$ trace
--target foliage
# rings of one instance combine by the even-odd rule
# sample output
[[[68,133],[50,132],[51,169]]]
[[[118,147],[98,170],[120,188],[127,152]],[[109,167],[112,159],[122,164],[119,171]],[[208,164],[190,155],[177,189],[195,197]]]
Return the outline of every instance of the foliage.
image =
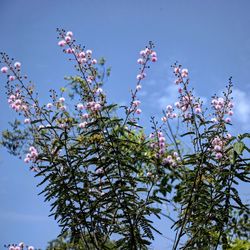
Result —
[[[242,240],[249,238],[248,205],[241,200],[237,186],[243,182],[249,183],[249,154],[248,141],[250,134],[233,136],[227,131],[233,114],[232,85],[231,78],[223,97],[213,96],[210,107],[205,107],[200,98],[196,98],[191,87],[188,70],[175,63],[172,68],[176,78],[175,84],[179,86],[179,101],[175,103],[177,114],[171,104],[163,111],[162,124],[151,117],[152,133],[148,136],[139,122],[141,111],[137,95],[140,90],[150,63],[158,61],[152,42],[140,54],[138,61],[140,67],[135,90],[131,91],[131,100],[128,106],[120,107],[116,104],[109,103],[102,88],[105,81],[110,75],[110,68],[106,69],[104,58],[99,60],[93,59],[92,51],[76,44],[72,32],[59,31],[59,45],[75,64],[76,76],[66,77],[67,85],[61,89],[59,96],[55,90],[50,90],[51,101],[46,105],[41,104],[34,86],[21,71],[21,64],[10,59],[7,54],[2,53],[2,62],[6,65],[0,70],[8,75],[6,87],[10,107],[22,116],[25,128],[21,122],[16,120],[11,126],[13,131],[7,130],[2,133],[2,145],[6,147],[10,153],[21,156],[26,153],[25,162],[30,164],[43,189],[41,193],[51,205],[51,213],[62,228],[61,237],[50,244],[70,249],[146,249],[154,239],[154,232],[160,232],[153,224],[152,217],[163,218],[162,205],[174,205],[177,215],[174,219],[167,215],[174,223],[173,227],[176,233],[172,249],[216,249],[220,246],[225,250],[236,244],[246,244]],[[179,119],[183,133],[173,133],[174,119]],[[182,140],[188,141],[190,146],[189,151],[182,147]],[[69,99],[63,96],[69,92]],[[116,241],[109,241],[115,235]]]

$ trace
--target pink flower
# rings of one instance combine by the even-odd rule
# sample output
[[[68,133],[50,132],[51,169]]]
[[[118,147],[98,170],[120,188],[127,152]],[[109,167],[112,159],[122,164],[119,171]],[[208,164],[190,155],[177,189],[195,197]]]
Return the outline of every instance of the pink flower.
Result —
[[[154,50],[151,54],[152,57],[157,57],[157,54]]]
[[[168,121],[167,120],[167,116],[166,118],[165,116],[160,119],[164,122]]]
[[[59,100],[60,103],[64,103],[65,102],[65,98],[64,97],[60,97]]]
[[[163,134],[160,130],[157,134],[158,134],[158,137],[163,137]]]
[[[175,102],[175,106],[179,109],[181,106],[180,102]]]
[[[198,114],[201,113],[201,108],[197,107],[199,108],[195,108],[195,112]]]
[[[149,55],[151,52],[152,51],[148,48],[146,48],[145,51],[145,53]]]
[[[216,123],[217,121],[217,119],[216,118],[212,118],[211,121],[211,122]]]
[[[61,112],[62,111],[66,111],[67,107],[64,105],[60,107]]]
[[[97,102],[94,106],[94,110],[97,111],[101,109],[101,105],[98,103]]]
[[[229,132],[226,136],[227,139],[231,139],[232,137],[232,136]]]
[[[168,155],[167,158],[166,158],[169,163],[172,163],[173,159],[171,155]]]
[[[144,62],[145,61],[141,58],[140,57],[137,61],[138,64],[143,64]]]
[[[97,60],[95,59],[93,59],[92,62],[93,65],[97,64]]]
[[[212,105],[217,105],[218,103],[216,99],[213,99],[211,102]]]
[[[25,246],[24,242],[20,242],[19,245],[19,247],[24,247]]]
[[[171,105],[167,105],[166,109],[169,111],[172,111],[173,109],[173,107]]]
[[[146,56],[146,54],[145,50],[141,50],[140,53],[141,56],[144,57]]]
[[[78,56],[78,57],[83,58],[85,58],[85,51],[84,53],[83,51],[79,53]]]
[[[176,85],[177,85],[182,82],[182,79],[180,78],[178,78],[174,81]]]
[[[178,153],[177,152],[173,152],[173,156],[176,157],[178,157]]]
[[[221,151],[221,146],[217,145],[215,145],[214,148],[215,151]]]
[[[51,109],[53,106],[53,104],[51,103],[49,103],[45,106],[49,109]]]
[[[143,79],[143,75],[142,74],[138,74],[136,78],[138,79],[136,80],[142,80]]]
[[[60,125],[59,123],[59,127],[63,129],[64,128],[66,128],[66,124],[65,123],[61,123]]]
[[[231,123],[231,118],[227,117],[225,120],[226,123]]]
[[[188,76],[188,69],[182,69],[181,74],[182,77],[184,78]]]
[[[181,109],[184,113],[187,109],[187,107],[186,106],[182,106]]]
[[[73,52],[74,51],[70,48],[69,48],[64,51],[68,54],[72,54]]]
[[[82,103],[78,103],[80,104],[77,104],[77,108],[79,111],[84,109],[84,105]]]
[[[230,110],[228,113],[231,117],[233,115],[233,111]]]
[[[156,62],[157,61],[157,57],[152,57],[151,60],[152,62]]]
[[[1,72],[3,73],[7,73],[8,69],[9,68],[5,66],[1,68]]]
[[[12,95],[9,96],[9,99],[13,101],[15,100],[16,96],[12,94]]]
[[[86,63],[87,61],[87,59],[85,58],[79,58],[78,61],[80,64]],[[87,81],[88,81],[88,80],[87,79]]]
[[[73,36],[73,32],[72,31],[68,31],[66,34],[66,36],[74,37]]]
[[[103,93],[103,89],[101,88],[97,88],[95,92],[98,94]]]
[[[87,113],[86,113],[82,115],[83,120],[84,119],[88,119],[89,118],[89,114]]]
[[[86,50],[86,54],[89,56],[93,55],[92,54],[92,50]]]
[[[135,113],[139,115],[140,113],[141,115],[142,110],[140,109],[136,109]]]
[[[231,102],[229,102],[228,105],[229,108],[233,108],[234,106],[235,105]]]
[[[29,163],[30,162],[30,158],[26,157],[24,160],[25,163]]]
[[[161,155],[165,153],[165,149],[163,148],[161,148],[158,153]]]
[[[24,124],[29,124],[31,122],[29,118],[27,118],[24,120]]]
[[[149,177],[149,178],[153,176],[152,172],[147,172],[147,177]]]
[[[136,87],[137,92],[138,91],[141,90],[142,87],[139,83]]]
[[[182,88],[178,88],[178,92],[181,94],[183,90]]]
[[[190,113],[186,113],[184,116],[186,119],[190,119],[192,116]]]
[[[79,124],[79,128],[83,129],[84,128],[86,127],[87,123],[88,122],[83,122]]]
[[[133,106],[137,107],[142,103],[138,100],[134,100],[136,101],[133,101]]]
[[[15,61],[14,66],[16,69],[20,69],[21,65],[21,63],[20,62],[16,62]]]
[[[154,133],[150,133],[149,138],[154,138]]]
[[[175,67],[174,69],[174,73],[177,74],[180,72],[180,68],[179,67]]]
[[[218,110],[219,110],[223,107],[220,105],[215,105],[215,109]]]
[[[221,97],[219,98],[218,99],[218,105],[222,105],[223,107],[224,103],[224,99]]]
[[[159,137],[159,142],[165,142],[166,139],[163,137]]]
[[[29,246],[28,249],[29,250],[34,250],[34,247],[33,246]]]
[[[65,39],[66,43],[72,42],[71,41],[71,37],[69,36],[65,36]]]
[[[62,40],[58,42],[58,46],[63,47],[67,44],[66,43],[64,40]]]
[[[15,80],[15,76],[9,76],[9,81],[14,81]]]
[[[218,152],[217,154],[216,152],[216,158],[219,159],[220,159],[224,156],[222,154]]]

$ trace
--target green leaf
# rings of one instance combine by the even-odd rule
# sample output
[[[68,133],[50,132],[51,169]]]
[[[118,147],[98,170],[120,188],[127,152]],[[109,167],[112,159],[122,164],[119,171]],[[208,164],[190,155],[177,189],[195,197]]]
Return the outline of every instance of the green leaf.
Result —
[[[234,151],[239,155],[241,155],[244,149],[245,145],[243,142],[238,142],[234,143]]]

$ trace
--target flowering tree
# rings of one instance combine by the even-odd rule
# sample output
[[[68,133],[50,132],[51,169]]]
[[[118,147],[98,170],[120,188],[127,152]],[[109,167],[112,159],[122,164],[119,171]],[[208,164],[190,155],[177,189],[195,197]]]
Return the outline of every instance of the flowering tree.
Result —
[[[40,102],[34,86],[22,72],[20,63],[9,58],[7,54],[2,53],[2,73],[7,75],[6,89],[10,107],[20,115],[20,119],[11,124],[11,130],[4,131],[2,135],[2,145],[6,147],[11,154],[22,156],[30,168],[40,180],[45,200],[50,202],[52,214],[62,228],[62,235],[70,231],[70,240],[89,249],[146,249],[154,239],[154,232],[161,233],[153,224],[152,216],[164,219],[160,204],[174,206],[177,216],[172,218],[176,236],[173,242],[173,249],[216,249],[220,246],[227,248],[232,240],[236,237],[245,239],[249,236],[248,205],[242,202],[237,189],[239,182],[249,182],[249,166],[248,147],[244,142],[250,135],[244,134],[237,137],[230,135],[227,128],[231,123],[232,110],[234,105],[231,97],[232,89],[231,78],[223,96],[212,96],[211,107],[205,107],[200,98],[195,97],[191,88],[188,70],[176,63],[172,66],[179,92],[179,100],[174,104],[178,112],[169,104],[163,112],[162,122],[158,122],[155,118],[151,118],[151,135],[147,135],[140,124],[140,102],[137,95],[140,90],[150,64],[157,61],[157,55],[151,42],[140,54],[138,61],[140,66],[135,87],[131,94],[130,105],[121,107],[109,102],[102,88],[106,78],[110,76],[110,70],[105,68],[105,59],[96,60],[91,51],[77,44],[72,32],[58,29],[58,44],[74,64],[77,75],[66,78],[70,91],[67,98],[63,87],[59,94],[54,90],[50,90],[51,101],[45,105]],[[181,121],[183,134],[175,133],[173,119]],[[182,138],[190,142],[190,150],[183,148],[180,142]],[[117,109],[124,110],[123,115],[118,116]],[[111,244],[110,239],[114,234],[116,239]],[[237,230],[240,224],[243,230]]]

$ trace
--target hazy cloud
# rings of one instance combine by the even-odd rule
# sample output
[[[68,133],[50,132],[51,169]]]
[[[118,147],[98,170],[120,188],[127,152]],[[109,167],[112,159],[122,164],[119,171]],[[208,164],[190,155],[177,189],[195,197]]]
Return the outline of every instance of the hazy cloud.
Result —
[[[248,129],[250,126],[250,100],[249,93],[243,91],[237,88],[236,88],[234,89],[233,90],[233,94],[235,106],[234,110],[235,116],[235,122],[239,122],[243,129]]]

